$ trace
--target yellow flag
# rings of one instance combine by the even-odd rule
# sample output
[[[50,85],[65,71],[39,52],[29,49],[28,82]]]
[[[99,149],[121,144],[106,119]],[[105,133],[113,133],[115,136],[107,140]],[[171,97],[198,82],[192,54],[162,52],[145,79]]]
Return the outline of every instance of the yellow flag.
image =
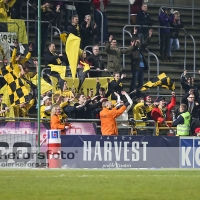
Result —
[[[78,59],[80,52],[80,43],[81,39],[78,37],[72,34],[69,34],[65,47],[66,52],[69,62],[72,76],[73,80],[75,80],[77,67],[78,63]]]
[[[79,62],[84,65],[84,69],[83,72],[85,72],[89,70],[90,70],[90,68],[89,64],[81,61]]]
[[[49,64],[48,66],[52,67],[51,68],[51,72],[54,71],[59,73],[60,74],[60,78],[64,80],[66,76],[66,66],[57,65]]]
[[[51,90],[52,90],[52,86],[48,83],[41,77],[41,94],[43,94],[48,91]],[[38,75],[37,74],[32,78],[31,79],[32,83],[37,86],[38,84]]]
[[[67,33],[61,33],[60,36],[60,38],[64,45],[66,44],[67,38]]]

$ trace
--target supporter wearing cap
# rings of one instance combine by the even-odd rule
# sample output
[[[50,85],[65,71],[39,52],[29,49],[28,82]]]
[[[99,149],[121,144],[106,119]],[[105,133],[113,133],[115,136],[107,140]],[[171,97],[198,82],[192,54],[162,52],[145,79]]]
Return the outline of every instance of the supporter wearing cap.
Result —
[[[52,105],[52,99],[48,96],[44,96],[46,97],[43,97],[41,106],[40,111],[40,117],[43,118],[49,118],[50,120]]]
[[[200,128],[196,128],[195,130],[195,134],[193,135],[197,136],[200,136]]]

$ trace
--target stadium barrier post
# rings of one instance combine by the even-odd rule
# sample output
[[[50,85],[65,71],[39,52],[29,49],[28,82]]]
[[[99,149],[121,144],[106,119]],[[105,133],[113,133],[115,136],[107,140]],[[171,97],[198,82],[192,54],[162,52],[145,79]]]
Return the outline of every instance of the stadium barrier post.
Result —
[[[48,164],[48,168],[61,168],[61,162],[62,164],[61,155],[61,143],[60,130],[47,130],[46,132],[48,136],[48,149],[47,154]]]

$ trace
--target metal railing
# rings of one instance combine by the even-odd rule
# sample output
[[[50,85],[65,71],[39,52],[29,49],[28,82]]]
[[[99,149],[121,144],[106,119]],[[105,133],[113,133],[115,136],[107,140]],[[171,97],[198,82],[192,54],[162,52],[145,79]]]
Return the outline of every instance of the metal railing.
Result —
[[[27,0],[27,20],[26,18],[27,22],[27,35],[29,35],[29,7],[30,7],[34,8],[34,10],[38,9],[36,8],[31,4],[30,3],[29,1],[31,0]]]
[[[183,28],[178,29],[181,30],[184,32],[185,36],[185,46],[184,59],[184,69],[186,69],[186,59],[187,61],[186,54],[186,48],[187,38],[186,36],[188,36],[192,39],[194,46],[194,50],[193,57],[194,55],[193,64],[193,68],[195,72],[196,64],[196,43],[192,35],[186,32],[187,31]],[[123,47],[125,47],[125,33],[127,33],[127,30],[124,30],[129,27],[129,28],[133,27],[154,28],[162,28],[175,29],[171,27],[159,26],[150,26],[142,25],[144,26],[138,25],[125,25],[123,28],[122,32],[123,38]],[[123,67],[125,67],[125,62],[123,58]]]
[[[101,45],[103,45],[103,30],[104,32],[103,23],[103,16],[102,12],[97,9],[96,10],[101,16]]]
[[[141,130],[146,130],[148,131],[152,130],[154,131],[150,133],[154,136],[159,136],[159,130],[176,130],[177,127],[168,127],[170,126],[160,127],[159,128],[158,123],[153,120],[149,120],[145,121],[141,120],[135,120],[132,118],[128,119],[130,120],[124,120],[116,119],[118,129],[131,129],[131,131],[130,135],[131,135],[135,134],[133,133],[134,129],[135,131],[136,136],[138,131],[139,132]],[[8,121],[14,122],[12,121],[17,122],[23,121],[36,122],[37,120],[37,118],[27,118],[20,117],[14,118],[0,117],[0,123],[3,121],[10,122]],[[68,118],[68,122],[75,122],[92,123],[101,122],[101,120],[99,119],[78,119]],[[50,119],[46,118],[41,118],[41,123],[50,123]],[[154,125],[150,126],[144,126],[146,125],[140,126],[136,125],[136,123],[144,123],[146,124],[151,123]],[[126,123],[127,125],[128,126],[123,126],[119,124],[121,123]],[[170,124],[173,122],[171,121],[166,121],[166,123]],[[96,125],[97,128],[101,128],[101,126],[100,125]]]
[[[62,41],[60,38],[60,52],[62,55],[63,50]],[[61,32],[60,29],[54,26],[52,26],[52,33],[54,28],[55,29],[58,31],[58,32],[60,36]],[[52,39],[52,41],[51,44],[53,41]]]
[[[171,7],[167,6],[161,6],[159,9],[158,14],[160,14],[162,9],[164,8],[168,8],[169,10],[169,8],[174,9],[189,10],[193,11],[192,12],[192,18],[191,23],[192,21],[192,26],[194,26],[194,10],[200,11],[199,10],[200,8],[199,7],[197,8],[194,7],[194,0],[192,2],[192,7],[187,7],[173,6],[174,7],[170,6]]]
[[[41,21],[41,23],[48,23],[50,27],[51,33],[50,37],[51,39],[51,44],[53,40],[53,31],[52,24],[50,22],[46,21]],[[31,22],[37,23],[37,20],[23,20],[28,23]],[[29,30],[27,26],[27,35],[29,39]]]
[[[46,75],[51,76],[46,72],[44,71],[48,71],[50,74],[51,70],[50,68],[44,68],[41,72],[41,76],[43,79],[44,75]],[[108,73],[109,76],[112,76],[110,72],[109,71],[101,70],[90,69],[89,71],[92,72],[103,72]],[[66,69],[67,71],[71,71],[71,69]],[[78,75],[77,73],[77,77],[78,79]],[[90,78],[95,78],[93,77],[92,77]]]
[[[151,52],[146,48],[146,49],[148,53],[148,67],[149,65],[148,72],[148,82],[150,79],[150,57],[151,55],[155,57],[157,64],[157,77],[159,74],[159,60],[157,56],[153,53]],[[129,35],[132,39],[132,35],[129,31],[125,30],[123,31],[128,34],[129,34]],[[125,64],[125,54],[123,54],[123,68]]]
[[[165,6],[163,6],[162,2],[160,2],[161,4],[160,3],[161,7],[159,8],[166,8],[164,7],[170,8],[174,8],[174,9],[178,8],[179,9],[192,10],[192,27],[194,24],[194,10],[198,10],[200,9],[199,7],[197,8],[198,7],[195,8],[194,4],[194,0],[192,0],[192,6],[185,6],[183,7],[173,6],[174,1],[172,0],[172,1],[170,0],[169,4]],[[131,16],[130,12],[130,8],[131,4],[129,2],[128,4],[128,11],[129,9],[128,16],[128,24],[130,24],[130,14]],[[155,4],[148,2],[148,4],[147,2],[148,6],[154,6]],[[159,5],[159,2],[156,2],[156,5]],[[169,5],[171,6],[168,6]]]

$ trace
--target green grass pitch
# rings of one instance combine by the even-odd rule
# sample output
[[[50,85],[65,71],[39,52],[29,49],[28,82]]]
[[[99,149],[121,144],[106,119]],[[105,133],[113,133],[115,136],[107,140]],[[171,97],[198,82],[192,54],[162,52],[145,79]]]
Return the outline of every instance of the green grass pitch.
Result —
[[[62,169],[58,170],[42,169],[10,170],[2,169],[4,170],[0,170],[0,199],[3,200],[47,200],[116,200],[175,200],[180,200],[184,199],[189,200],[195,200],[200,199],[200,170],[181,170],[171,169],[167,170],[163,169],[157,170],[84,170],[70,170]]]

